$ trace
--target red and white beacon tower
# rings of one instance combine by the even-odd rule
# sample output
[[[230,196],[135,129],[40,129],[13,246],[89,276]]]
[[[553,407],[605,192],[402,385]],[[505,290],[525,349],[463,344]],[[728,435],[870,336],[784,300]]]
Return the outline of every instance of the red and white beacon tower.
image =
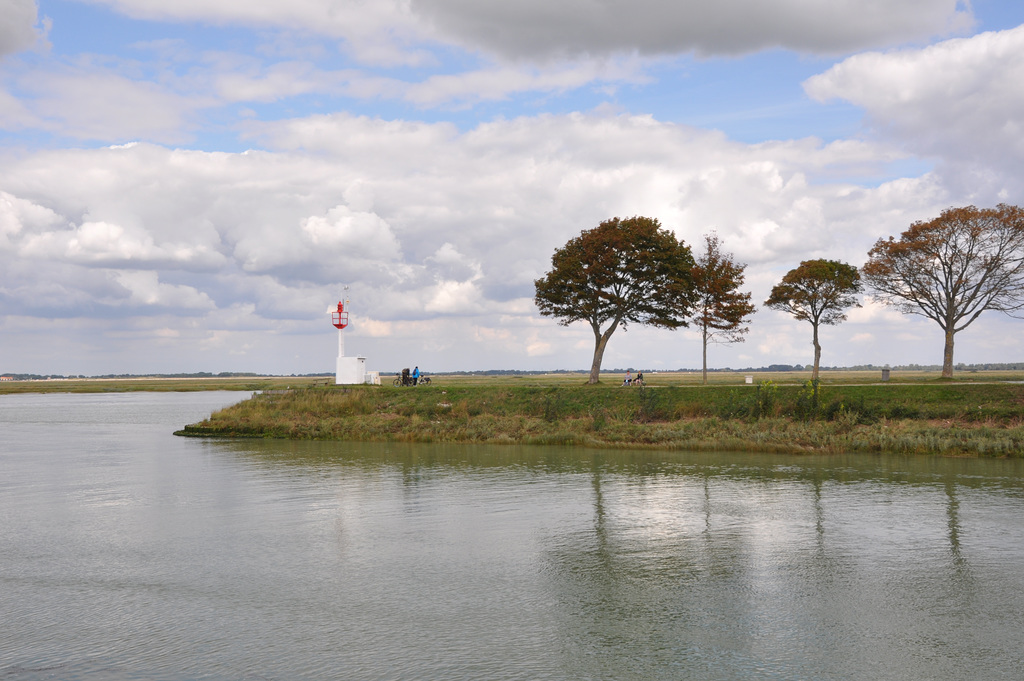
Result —
[[[339,300],[336,311],[331,311],[332,323],[338,330],[338,355],[339,359],[344,357],[344,349],[343,330],[349,325],[349,314],[345,307],[349,302],[347,299],[343,302]]]
[[[366,357],[346,357],[344,353],[344,330],[349,324],[349,313],[348,308],[349,303],[347,296],[345,301],[338,301],[336,310],[327,310],[331,315],[332,323],[338,330],[338,354],[336,368],[336,384],[361,384],[366,382],[366,372],[365,365]]]

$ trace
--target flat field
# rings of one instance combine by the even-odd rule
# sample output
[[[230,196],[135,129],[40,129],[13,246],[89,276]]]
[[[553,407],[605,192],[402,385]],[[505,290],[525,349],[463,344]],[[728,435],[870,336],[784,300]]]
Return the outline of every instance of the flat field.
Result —
[[[587,384],[588,373],[557,373],[544,374],[504,374],[498,375],[430,374],[433,382],[446,385],[490,385],[569,386]],[[941,371],[890,371],[889,382],[883,381],[881,371],[839,370],[820,371],[819,379],[821,386],[851,384],[865,385],[878,384],[912,384],[941,382]],[[736,372],[730,371],[708,372],[708,386],[744,386],[749,376],[753,385],[767,380],[779,385],[801,385],[811,379],[811,370],[787,372]],[[645,383],[650,387],[667,386],[701,386],[702,378],[700,371],[680,372],[644,372]],[[951,383],[996,382],[1024,382],[1024,371],[980,371],[956,373]],[[602,372],[600,380],[603,385],[619,386],[625,377],[624,373]],[[395,374],[391,373],[381,377],[382,382],[390,383]]]
[[[254,391],[293,389],[333,383],[333,379],[301,377],[233,377],[187,378],[140,377],[104,379],[97,378],[81,379],[64,379],[9,381],[0,382],[0,394],[29,393],[80,393],[148,391],[157,392],[183,392],[221,390]]]
[[[103,392],[233,390],[246,391],[282,390],[333,385],[333,378],[316,377],[258,376],[254,377],[200,377],[178,378],[156,377],[65,379],[10,381],[0,382],[0,394],[61,392],[68,393]],[[820,373],[820,385],[889,385],[935,383],[952,384],[1004,382],[1024,382],[1024,371],[986,371],[957,373],[952,381],[940,381],[939,371],[891,371],[889,382],[883,382],[880,371],[826,371]],[[502,386],[566,387],[586,385],[587,374],[583,372],[574,373],[558,372],[543,374],[501,374],[497,375],[429,374],[435,386]],[[770,381],[779,386],[801,385],[811,378],[810,370],[794,372],[711,372],[708,376],[708,387],[736,387]],[[651,372],[643,374],[648,387],[701,386],[701,373],[697,371],[686,372]],[[625,374],[602,372],[601,385],[617,387],[622,383]],[[395,371],[381,374],[382,383],[386,388],[396,376]]]

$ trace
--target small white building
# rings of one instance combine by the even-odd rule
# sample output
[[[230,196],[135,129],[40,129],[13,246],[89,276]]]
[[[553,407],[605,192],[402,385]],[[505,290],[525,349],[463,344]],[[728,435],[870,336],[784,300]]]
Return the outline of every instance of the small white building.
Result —
[[[362,384],[366,382],[367,375],[366,368],[366,358],[362,357],[348,357],[340,356],[337,358],[336,377],[336,385],[343,385]]]

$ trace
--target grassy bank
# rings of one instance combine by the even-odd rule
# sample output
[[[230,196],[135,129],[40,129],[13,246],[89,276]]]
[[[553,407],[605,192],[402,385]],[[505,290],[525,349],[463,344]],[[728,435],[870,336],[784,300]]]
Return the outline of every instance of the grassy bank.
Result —
[[[101,379],[97,378],[6,381],[0,383],[0,394],[41,393],[93,393],[116,392],[183,392],[225,390],[234,391],[251,391],[282,390],[309,387],[327,382],[326,378],[294,377],[235,377],[223,378],[217,377],[189,378],[140,377],[128,378]]]
[[[772,383],[709,387],[683,385],[640,388],[568,385],[518,385],[507,379],[495,385],[465,383],[413,388],[369,387],[307,388],[256,396],[178,432],[189,436],[377,440],[385,441],[568,444],[598,447],[647,447],[710,450],[921,453],[966,456],[1024,456],[1024,384],[980,383],[837,384],[820,386],[817,397],[809,385]]]

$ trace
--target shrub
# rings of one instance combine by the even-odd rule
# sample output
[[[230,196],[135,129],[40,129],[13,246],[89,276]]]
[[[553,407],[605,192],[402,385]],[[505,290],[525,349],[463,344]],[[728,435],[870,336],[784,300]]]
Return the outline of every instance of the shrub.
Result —
[[[724,403],[718,409],[718,414],[719,418],[726,419],[743,418],[751,415],[753,409],[750,404],[750,400],[740,393],[740,391],[734,389],[729,391],[728,396]]]
[[[775,413],[778,389],[775,383],[769,380],[760,381],[757,387],[755,408],[757,417],[762,418],[770,416]]]
[[[557,421],[560,417],[563,405],[563,400],[553,389],[549,394],[545,395],[543,409],[543,419],[550,423]]]
[[[797,418],[808,420],[816,418],[819,414],[819,380],[815,379],[806,381],[797,396],[794,414]]]
[[[895,405],[889,408],[888,417],[894,419],[915,419],[919,417],[920,411],[917,407],[913,407],[905,405]]]
[[[635,417],[635,420],[640,423],[647,423],[664,418],[664,414],[659,405],[659,398],[656,391],[642,387],[636,390],[639,402]]]

